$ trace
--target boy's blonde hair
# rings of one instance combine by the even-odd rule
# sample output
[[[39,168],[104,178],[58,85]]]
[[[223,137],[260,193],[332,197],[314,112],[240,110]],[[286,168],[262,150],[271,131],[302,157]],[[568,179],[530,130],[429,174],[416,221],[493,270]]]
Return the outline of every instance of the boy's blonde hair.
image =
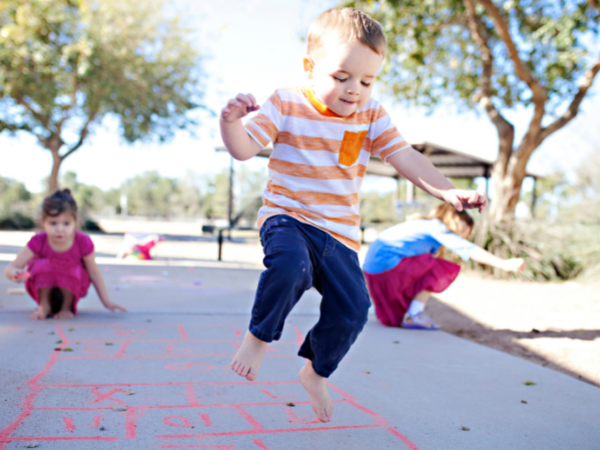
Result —
[[[308,55],[314,58],[318,56],[328,39],[333,38],[341,42],[348,42],[357,41],[368,47],[381,56],[385,56],[387,44],[381,27],[379,23],[366,14],[353,8],[347,7],[337,7],[326,11],[318,16],[312,23],[309,29],[308,38]]]

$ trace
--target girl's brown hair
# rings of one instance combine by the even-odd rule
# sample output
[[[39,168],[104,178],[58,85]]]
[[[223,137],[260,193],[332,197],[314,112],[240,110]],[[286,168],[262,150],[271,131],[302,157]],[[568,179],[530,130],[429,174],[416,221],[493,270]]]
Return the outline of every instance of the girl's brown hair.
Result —
[[[59,190],[48,196],[44,200],[42,206],[42,221],[49,217],[56,217],[64,212],[71,213],[76,220],[77,218],[78,207],[69,189],[62,189],[64,190]]]
[[[474,227],[474,220],[466,211],[459,211],[451,205],[447,203],[442,203],[432,210],[431,210],[427,216],[419,214],[412,215],[407,219],[411,220],[426,219],[426,220],[437,219],[446,225],[451,232],[458,234],[459,226],[460,222],[464,222],[469,228],[469,233],[470,235]],[[436,255],[443,258],[445,255],[445,248],[442,246]]]

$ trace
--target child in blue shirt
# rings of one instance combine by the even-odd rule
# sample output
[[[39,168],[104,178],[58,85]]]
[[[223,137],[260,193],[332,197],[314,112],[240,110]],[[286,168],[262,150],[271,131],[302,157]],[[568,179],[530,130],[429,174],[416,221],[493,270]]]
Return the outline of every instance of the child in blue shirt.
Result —
[[[424,312],[425,305],[432,292],[438,293],[444,291],[456,278],[460,270],[459,265],[434,256],[445,248],[451,250],[465,261],[471,260],[510,272],[517,272],[524,269],[525,265],[523,259],[517,258],[505,260],[493,255],[465,239],[471,234],[474,224],[473,220],[465,211],[458,211],[449,204],[441,204],[427,216],[405,222],[384,230],[370,247],[366,256],[363,267],[377,318],[386,326],[399,326],[416,329],[436,329],[440,328]]]

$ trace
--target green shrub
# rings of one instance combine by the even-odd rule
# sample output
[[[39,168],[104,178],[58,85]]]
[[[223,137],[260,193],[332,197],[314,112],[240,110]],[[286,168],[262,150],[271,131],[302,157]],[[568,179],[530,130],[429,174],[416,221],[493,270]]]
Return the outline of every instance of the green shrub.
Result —
[[[565,223],[553,223],[517,220],[510,224],[505,223],[497,224],[485,219],[477,223],[473,242],[500,258],[524,258],[528,268],[517,277],[538,281],[549,281],[570,280],[584,273],[589,274],[600,268],[600,224],[579,222]],[[472,267],[489,272],[500,278],[515,277],[498,270],[472,263]]]
[[[35,221],[30,217],[22,213],[13,211],[11,212],[7,212],[0,215],[0,230],[32,230],[35,226]]]

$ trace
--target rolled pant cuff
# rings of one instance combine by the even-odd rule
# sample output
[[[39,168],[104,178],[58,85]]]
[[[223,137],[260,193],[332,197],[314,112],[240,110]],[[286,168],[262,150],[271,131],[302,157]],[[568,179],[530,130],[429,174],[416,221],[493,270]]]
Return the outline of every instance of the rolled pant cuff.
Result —
[[[275,338],[271,335],[262,331],[261,329],[256,326],[250,326],[249,329],[250,333],[256,338],[262,341],[269,343],[271,343]]]
[[[324,378],[328,378],[333,372],[334,371],[327,371],[320,368],[314,364],[314,359],[313,361],[312,355],[309,355],[302,351],[302,348],[297,355],[300,356],[311,361],[314,372],[318,374],[320,376]]]

